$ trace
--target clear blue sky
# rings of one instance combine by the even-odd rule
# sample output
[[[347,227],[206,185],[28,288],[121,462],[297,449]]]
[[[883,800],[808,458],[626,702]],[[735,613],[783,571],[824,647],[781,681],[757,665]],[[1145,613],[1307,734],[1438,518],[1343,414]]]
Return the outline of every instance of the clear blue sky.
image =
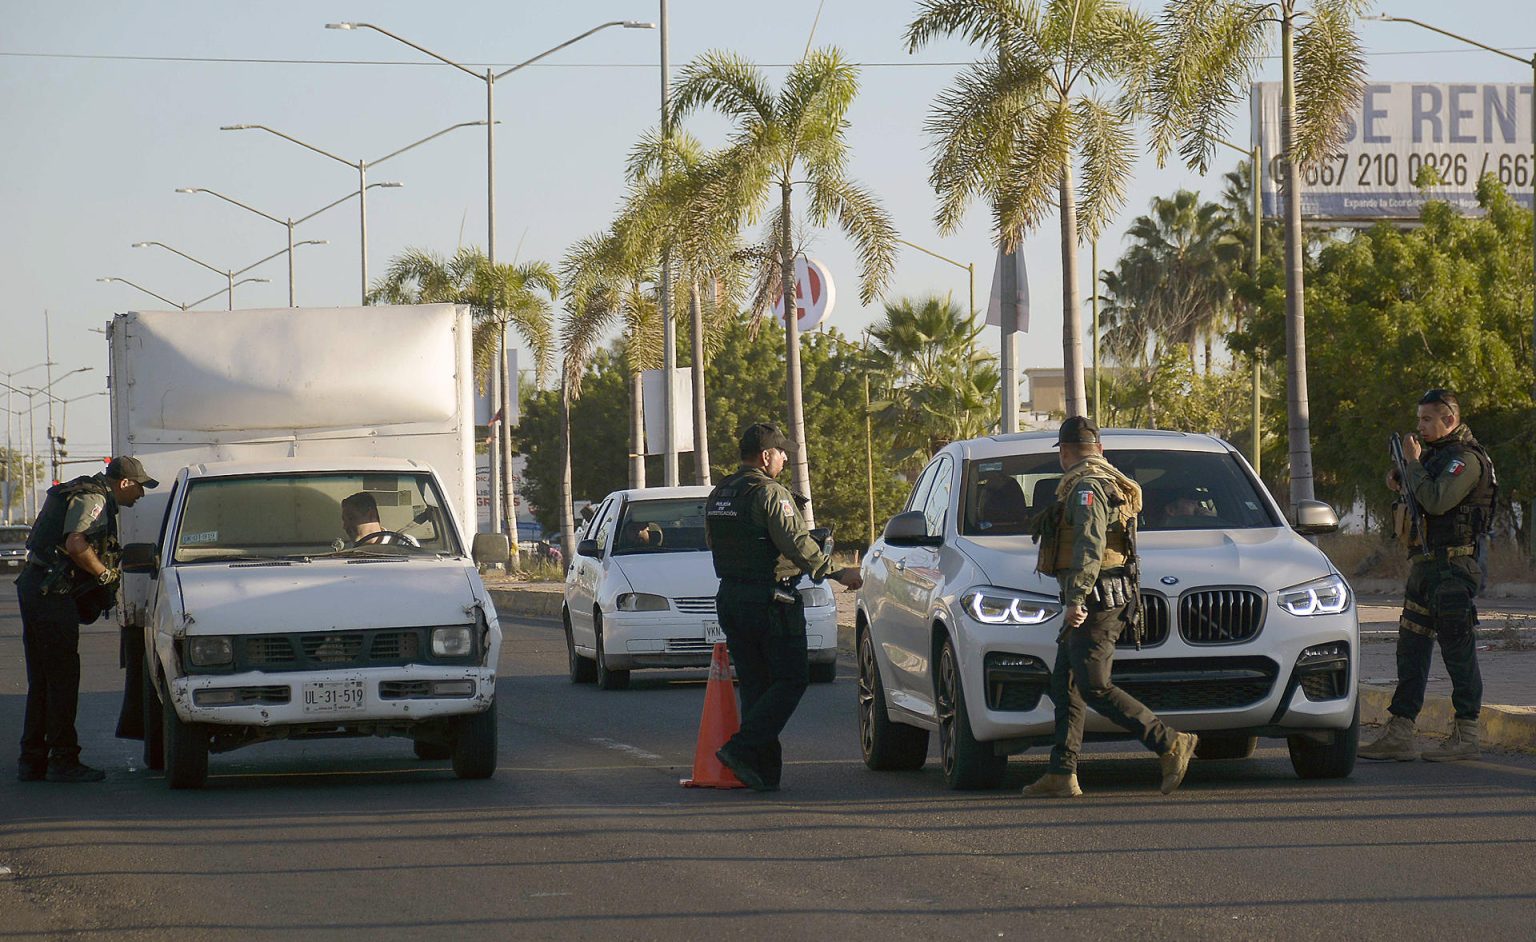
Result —
[[[263,123],[343,156],[373,159],[451,124],[484,116],[483,84],[374,33],[325,31],[326,21],[367,20],[466,63],[507,67],[608,19],[657,20],[658,0],[591,0],[566,4],[466,2],[451,4],[298,2],[234,4],[163,0],[135,3],[13,4],[0,48],[0,268],[6,293],[0,341],[0,373],[43,360],[43,311],[50,311],[56,370],[93,366],[54,387],[65,398],[104,389],[107,357],[98,328],[116,311],[165,307],[124,285],[96,283],[97,276],[122,276],[175,300],[192,300],[223,288],[223,278],[162,250],[129,248],[132,241],[159,240],[222,267],[238,268],[283,248],[283,228],[205,195],[176,195],[177,186],[213,188],[277,216],[302,216],[354,188],[356,172],[262,132],[219,132],[224,123]],[[571,243],[606,226],[623,195],[622,161],[637,135],[656,123],[659,104],[658,32],[611,29],[497,84],[498,256],[558,261]],[[960,234],[941,239],[934,230],[922,123],[931,100],[972,52],[960,44],[937,45],[909,57],[899,38],[915,7],[903,0],[826,0],[814,43],[838,45],[863,68],[861,96],[850,114],[851,174],[880,193],[904,237],[957,259],[976,261],[982,302],[990,283],[993,253],[987,215],[977,208]],[[400,181],[404,189],[370,191],[370,274],[375,275],[405,246],[450,253],[457,245],[485,243],[484,135],[477,127],[454,132],[378,168],[369,179]],[[670,0],[672,70],[708,49],[731,49],[763,65],[793,61],[804,49],[820,0],[780,0],[770,5],[714,0]],[[1530,70],[1404,24],[1365,23],[1361,25],[1373,80],[1530,81]],[[298,304],[312,306],[355,304],[359,272],[356,204],[347,204],[299,228],[299,237],[331,243],[298,249]],[[1381,10],[1434,22],[1527,54],[1536,41],[1536,19],[1527,0],[1488,0],[1454,10],[1426,0],[1385,0]],[[1060,364],[1060,260],[1053,220],[1027,242],[1034,317],[1022,356],[1026,365]],[[1101,242],[1101,265],[1113,262],[1125,224],[1155,196],[1182,186],[1214,193],[1236,157],[1223,154],[1209,179],[1142,160],[1121,218]],[[840,236],[827,231],[812,246],[840,280],[835,326],[854,334],[880,313],[858,308],[851,254]],[[893,293],[966,292],[965,273],[910,250],[901,256]],[[67,413],[72,453],[105,453],[109,435],[104,397],[78,401]],[[237,306],[283,306],[288,292],[280,258],[253,272],[273,281],[237,290]],[[701,118],[689,127],[708,143],[720,142],[719,123]],[[1247,109],[1239,109],[1230,136],[1247,141]]]

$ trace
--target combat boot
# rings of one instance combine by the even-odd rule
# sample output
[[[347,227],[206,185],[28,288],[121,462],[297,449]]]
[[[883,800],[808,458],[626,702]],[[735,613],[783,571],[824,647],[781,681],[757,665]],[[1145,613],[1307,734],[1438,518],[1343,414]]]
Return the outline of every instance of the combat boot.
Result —
[[[1080,797],[1083,793],[1080,787],[1075,773],[1047,773],[1035,782],[1023,789],[1021,795],[1026,798],[1067,798]]]
[[[1422,758],[1428,761],[1451,761],[1476,758],[1480,756],[1480,745],[1478,723],[1476,719],[1455,718],[1451,733],[1441,745],[1422,752]]]
[[[1358,750],[1358,756],[1365,759],[1380,760],[1413,761],[1420,757],[1414,741],[1414,721],[1394,714],[1380,736]]]
[[[1162,774],[1160,790],[1163,795],[1170,794],[1180,786],[1186,774],[1190,763],[1198,744],[1198,736],[1190,733],[1178,733],[1174,742],[1168,751],[1160,756],[1160,763]]]

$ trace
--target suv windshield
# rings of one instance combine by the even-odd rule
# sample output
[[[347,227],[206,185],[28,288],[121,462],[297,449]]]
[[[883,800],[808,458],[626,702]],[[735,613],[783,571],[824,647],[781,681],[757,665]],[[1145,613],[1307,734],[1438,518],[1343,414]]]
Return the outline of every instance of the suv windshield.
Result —
[[[185,562],[266,559],[345,553],[361,555],[463,555],[443,501],[429,474],[404,472],[318,472],[190,480],[175,541],[174,561]]]
[[[1105,453],[1110,462],[1142,487],[1144,507],[1137,520],[1141,531],[1268,528],[1282,525],[1235,458],[1227,453],[1119,449]],[[969,461],[966,465],[961,533],[970,536],[1026,535],[1037,517],[1056,502],[1055,490],[1063,475],[1055,452]]]
[[[618,530],[612,555],[705,551],[704,497],[692,498],[634,500],[627,503]]]

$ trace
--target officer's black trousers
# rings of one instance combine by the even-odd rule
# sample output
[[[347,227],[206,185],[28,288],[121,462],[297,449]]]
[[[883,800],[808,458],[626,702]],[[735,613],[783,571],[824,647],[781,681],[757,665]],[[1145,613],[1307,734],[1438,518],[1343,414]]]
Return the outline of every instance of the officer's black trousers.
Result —
[[[73,599],[67,596],[44,596],[39,589],[43,573],[40,567],[28,566],[16,582],[23,627],[22,637],[28,683],[20,762],[40,769],[50,760],[67,764],[78,760],[80,750],[75,725],[80,675],[79,644],[79,618]]]
[[[1172,746],[1176,733],[1163,724],[1147,707],[1114,685],[1111,676],[1114,647],[1125,625],[1123,618],[1124,607],[1101,611],[1090,610],[1084,623],[1068,632],[1059,644],[1052,677],[1051,694],[1055,707],[1055,741],[1047,768],[1051,773],[1074,774],[1082,741],[1086,705],[1118,725],[1134,733],[1147,748],[1161,755]]]
[[[1398,681],[1388,712],[1414,721],[1423,705],[1436,639],[1452,686],[1452,701],[1456,718],[1475,719],[1479,717],[1483,688],[1476,653],[1476,610],[1473,598],[1481,583],[1480,567],[1472,556],[1414,562],[1407,581],[1396,652]]]
[[[801,602],[785,604],[772,601],[772,586],[737,583],[723,580],[716,598],[718,614],[738,680],[742,717],[741,729],[726,743],[731,752],[746,759],[768,784],[778,785],[782,769],[782,753],[778,737],[795,710],[809,683],[805,616]]]

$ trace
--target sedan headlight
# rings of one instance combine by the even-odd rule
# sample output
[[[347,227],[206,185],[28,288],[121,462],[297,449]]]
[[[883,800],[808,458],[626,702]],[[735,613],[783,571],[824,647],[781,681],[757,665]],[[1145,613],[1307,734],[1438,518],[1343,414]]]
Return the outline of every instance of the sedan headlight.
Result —
[[[227,637],[194,637],[189,640],[188,653],[191,664],[198,667],[212,667],[228,665],[233,661],[231,639]]]
[[[992,587],[980,587],[968,591],[962,598],[964,609],[975,621],[988,625],[1013,626],[1030,626],[1045,623],[1060,613],[1061,608],[1057,599],[1046,596]]]
[[[431,635],[431,646],[433,655],[437,657],[464,657],[473,654],[473,635],[471,626],[450,626],[433,628]]]
[[[834,605],[834,598],[831,588],[825,585],[812,585],[800,589],[800,594],[805,607],[829,607]]]
[[[667,597],[646,593],[623,593],[617,596],[616,605],[619,611],[630,612],[667,611],[670,607]]]
[[[1323,578],[1281,590],[1278,594],[1278,601],[1281,608],[1290,614],[1298,616],[1337,614],[1346,610],[1350,602],[1350,592],[1346,581],[1337,573]]]

